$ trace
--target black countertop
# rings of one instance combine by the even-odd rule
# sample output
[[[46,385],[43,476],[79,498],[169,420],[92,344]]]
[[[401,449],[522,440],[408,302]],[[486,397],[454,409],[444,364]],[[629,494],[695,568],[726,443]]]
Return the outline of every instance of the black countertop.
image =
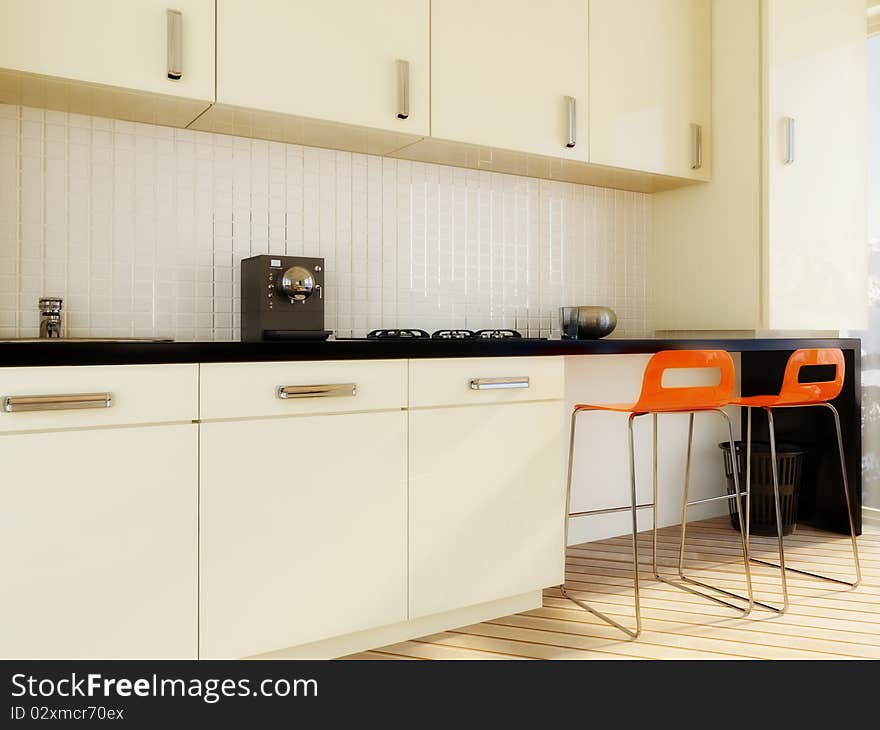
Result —
[[[250,343],[228,342],[94,342],[82,341],[14,342],[0,343],[0,367],[37,366],[281,361],[324,360],[397,359],[459,357],[543,356],[652,353],[667,349],[723,349],[733,352],[769,351],[791,351],[801,348],[833,347],[859,351],[861,340],[854,338],[753,338],[713,339],[653,339],[543,340],[522,338],[507,340],[446,341],[440,340],[342,340],[320,342]]]

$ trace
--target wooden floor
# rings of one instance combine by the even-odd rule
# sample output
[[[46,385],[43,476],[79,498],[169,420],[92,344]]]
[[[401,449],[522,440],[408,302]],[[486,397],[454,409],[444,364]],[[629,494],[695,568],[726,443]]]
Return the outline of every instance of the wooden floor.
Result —
[[[634,641],[562,597],[558,589],[546,589],[542,608],[346,657],[350,659],[807,659],[880,658],[880,529],[868,526],[859,540],[863,582],[856,590],[789,573],[790,611],[781,617],[757,606],[747,619],[728,608],[652,579],[650,533],[640,534],[640,575],[643,634]],[[588,602],[627,626],[633,619],[629,537],[622,537],[569,547],[567,561],[567,588],[570,594]],[[686,560],[693,576],[735,591],[745,590],[738,536],[724,517],[689,525]],[[852,571],[850,539],[802,527],[785,541],[788,565],[848,578]],[[753,564],[752,573],[756,600],[774,603],[781,601],[777,570]],[[678,554],[678,528],[666,528],[659,533],[659,560],[662,571],[674,572]],[[776,560],[772,539],[753,537],[754,557]]]

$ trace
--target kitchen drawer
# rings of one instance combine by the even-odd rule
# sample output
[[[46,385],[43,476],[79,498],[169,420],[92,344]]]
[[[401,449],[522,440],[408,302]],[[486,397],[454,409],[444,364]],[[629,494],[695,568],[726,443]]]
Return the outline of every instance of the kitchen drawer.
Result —
[[[407,372],[405,360],[283,362],[275,363],[224,363],[204,364],[200,365],[201,419],[219,419],[349,412],[405,408],[407,392]],[[291,392],[287,398],[278,397],[281,387],[300,388],[303,392]]]
[[[82,366],[0,368],[0,433],[87,427],[102,427],[132,424],[190,421],[198,419],[198,366],[194,364]],[[52,396],[47,399],[26,399],[27,396]]]
[[[563,398],[564,376],[562,357],[508,357],[504,358],[471,358],[423,359],[410,361],[410,380],[409,401],[411,407],[470,405],[557,399]]]

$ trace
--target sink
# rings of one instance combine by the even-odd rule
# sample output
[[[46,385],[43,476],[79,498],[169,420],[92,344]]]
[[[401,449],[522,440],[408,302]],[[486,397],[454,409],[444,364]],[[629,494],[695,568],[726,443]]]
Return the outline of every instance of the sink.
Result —
[[[0,339],[0,344],[39,343],[69,343],[73,344],[94,343],[168,343],[173,342],[173,338],[113,338],[88,337],[84,338],[20,338]]]

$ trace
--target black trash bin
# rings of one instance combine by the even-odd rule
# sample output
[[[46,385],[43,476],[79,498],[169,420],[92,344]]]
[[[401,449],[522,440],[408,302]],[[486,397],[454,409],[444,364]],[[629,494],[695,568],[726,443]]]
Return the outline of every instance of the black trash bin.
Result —
[[[753,442],[751,455],[750,514],[749,525],[751,534],[766,536],[776,536],[776,521],[773,488],[770,446],[768,442]],[[796,525],[798,509],[798,496],[807,451],[797,445],[783,443],[777,445],[776,450],[783,535],[793,534]],[[740,441],[735,444],[738,466],[738,473],[743,510],[745,506],[744,490],[745,486],[746,454],[745,443]],[[719,443],[723,453],[728,494],[735,494],[735,488],[729,442]],[[731,526],[739,531],[739,522],[735,500],[728,501]]]

